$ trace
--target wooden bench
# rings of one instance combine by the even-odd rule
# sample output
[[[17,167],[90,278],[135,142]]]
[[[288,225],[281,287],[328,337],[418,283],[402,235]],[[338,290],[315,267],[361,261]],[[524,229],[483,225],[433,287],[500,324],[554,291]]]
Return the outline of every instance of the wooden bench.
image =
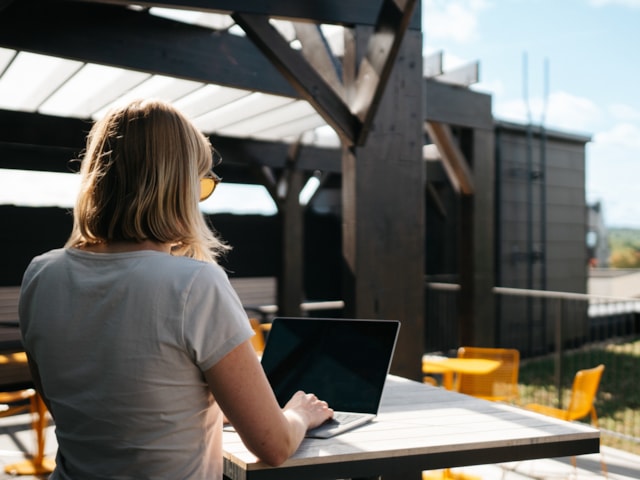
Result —
[[[20,287],[18,286],[10,286],[8,287],[0,287],[0,325],[12,324],[17,326],[18,322],[18,302]]]
[[[12,286],[10,287],[0,287],[0,390],[6,391],[16,389],[25,388],[32,385],[31,376],[28,367],[24,361],[12,361],[15,352],[21,352],[23,349],[20,331],[18,325],[18,302],[20,286]]]
[[[277,281],[275,277],[242,277],[240,278],[230,278],[230,282],[245,308],[250,311],[254,310],[258,312],[261,306],[276,304]]]
[[[20,287],[14,286],[9,287],[0,287],[0,353],[14,352],[22,350],[22,345],[20,333],[18,325],[18,302]]]
[[[230,282],[236,291],[243,305],[249,316],[258,315],[261,321],[265,321],[266,317],[275,315],[278,311],[276,296],[277,296],[277,283],[275,277],[244,277],[240,278],[230,278]],[[300,304],[302,312],[306,312],[328,310],[340,310],[344,308],[344,302],[341,300],[332,300],[328,301],[306,301]]]

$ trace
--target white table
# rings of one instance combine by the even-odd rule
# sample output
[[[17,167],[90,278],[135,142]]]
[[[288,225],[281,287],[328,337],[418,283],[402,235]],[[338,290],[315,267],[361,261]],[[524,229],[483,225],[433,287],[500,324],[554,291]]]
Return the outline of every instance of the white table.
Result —
[[[388,376],[378,417],[374,422],[330,439],[305,439],[297,452],[281,466],[274,468],[261,463],[247,450],[234,432],[224,432],[224,474],[233,480],[306,479],[304,480],[390,476],[401,479],[404,473],[415,476],[418,471],[461,466],[585,454],[599,452],[599,431],[586,425],[561,421],[512,406],[478,399],[443,389],[393,376]]]

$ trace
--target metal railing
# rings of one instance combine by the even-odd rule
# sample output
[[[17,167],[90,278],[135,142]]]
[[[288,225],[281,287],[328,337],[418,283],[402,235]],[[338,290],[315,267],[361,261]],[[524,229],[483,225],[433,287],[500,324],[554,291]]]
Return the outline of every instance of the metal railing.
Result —
[[[494,287],[495,325],[494,344],[485,346],[516,348],[521,351],[520,385],[521,403],[533,402],[562,407],[567,401],[576,370],[605,364],[605,371],[599,389],[596,405],[604,443],[640,454],[640,390],[638,386],[640,367],[640,299],[609,297],[574,293]],[[460,285],[448,283],[426,283],[426,351],[453,354],[459,345],[458,314]]]

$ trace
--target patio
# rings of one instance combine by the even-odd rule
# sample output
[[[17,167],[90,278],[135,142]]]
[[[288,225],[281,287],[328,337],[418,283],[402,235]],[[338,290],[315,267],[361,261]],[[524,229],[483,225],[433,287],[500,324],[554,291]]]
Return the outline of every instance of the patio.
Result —
[[[462,472],[479,476],[483,479],[523,480],[530,479],[543,480],[576,478],[581,479],[592,479],[605,478],[600,471],[600,454],[578,456],[578,470],[574,471],[570,458],[545,459],[490,465],[483,465],[453,469],[454,472]],[[4,472],[4,466],[21,461],[25,458],[26,452],[32,452],[35,445],[35,437],[30,428],[30,417],[26,413],[0,419],[0,463],[2,467],[0,474],[0,480],[18,477]],[[614,480],[634,480],[640,478],[640,457],[620,450],[604,447],[603,451],[608,470],[608,478]],[[54,425],[47,427],[46,452],[48,456],[54,456],[56,448]],[[41,479],[46,477],[21,476],[24,480]]]

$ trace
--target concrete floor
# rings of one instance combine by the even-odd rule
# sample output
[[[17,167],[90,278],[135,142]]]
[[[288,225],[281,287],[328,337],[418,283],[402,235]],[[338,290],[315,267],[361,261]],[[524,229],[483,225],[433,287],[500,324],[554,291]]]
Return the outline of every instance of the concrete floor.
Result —
[[[484,465],[452,469],[452,472],[466,474],[460,479],[471,480],[531,480],[546,480],[581,479],[590,480],[599,479],[620,480],[640,480],[640,456],[633,455],[623,451],[602,447],[601,449],[606,464],[607,472],[606,476],[601,469],[601,454],[593,454],[578,456],[576,470],[572,465],[570,457],[533,460],[492,465]]]

